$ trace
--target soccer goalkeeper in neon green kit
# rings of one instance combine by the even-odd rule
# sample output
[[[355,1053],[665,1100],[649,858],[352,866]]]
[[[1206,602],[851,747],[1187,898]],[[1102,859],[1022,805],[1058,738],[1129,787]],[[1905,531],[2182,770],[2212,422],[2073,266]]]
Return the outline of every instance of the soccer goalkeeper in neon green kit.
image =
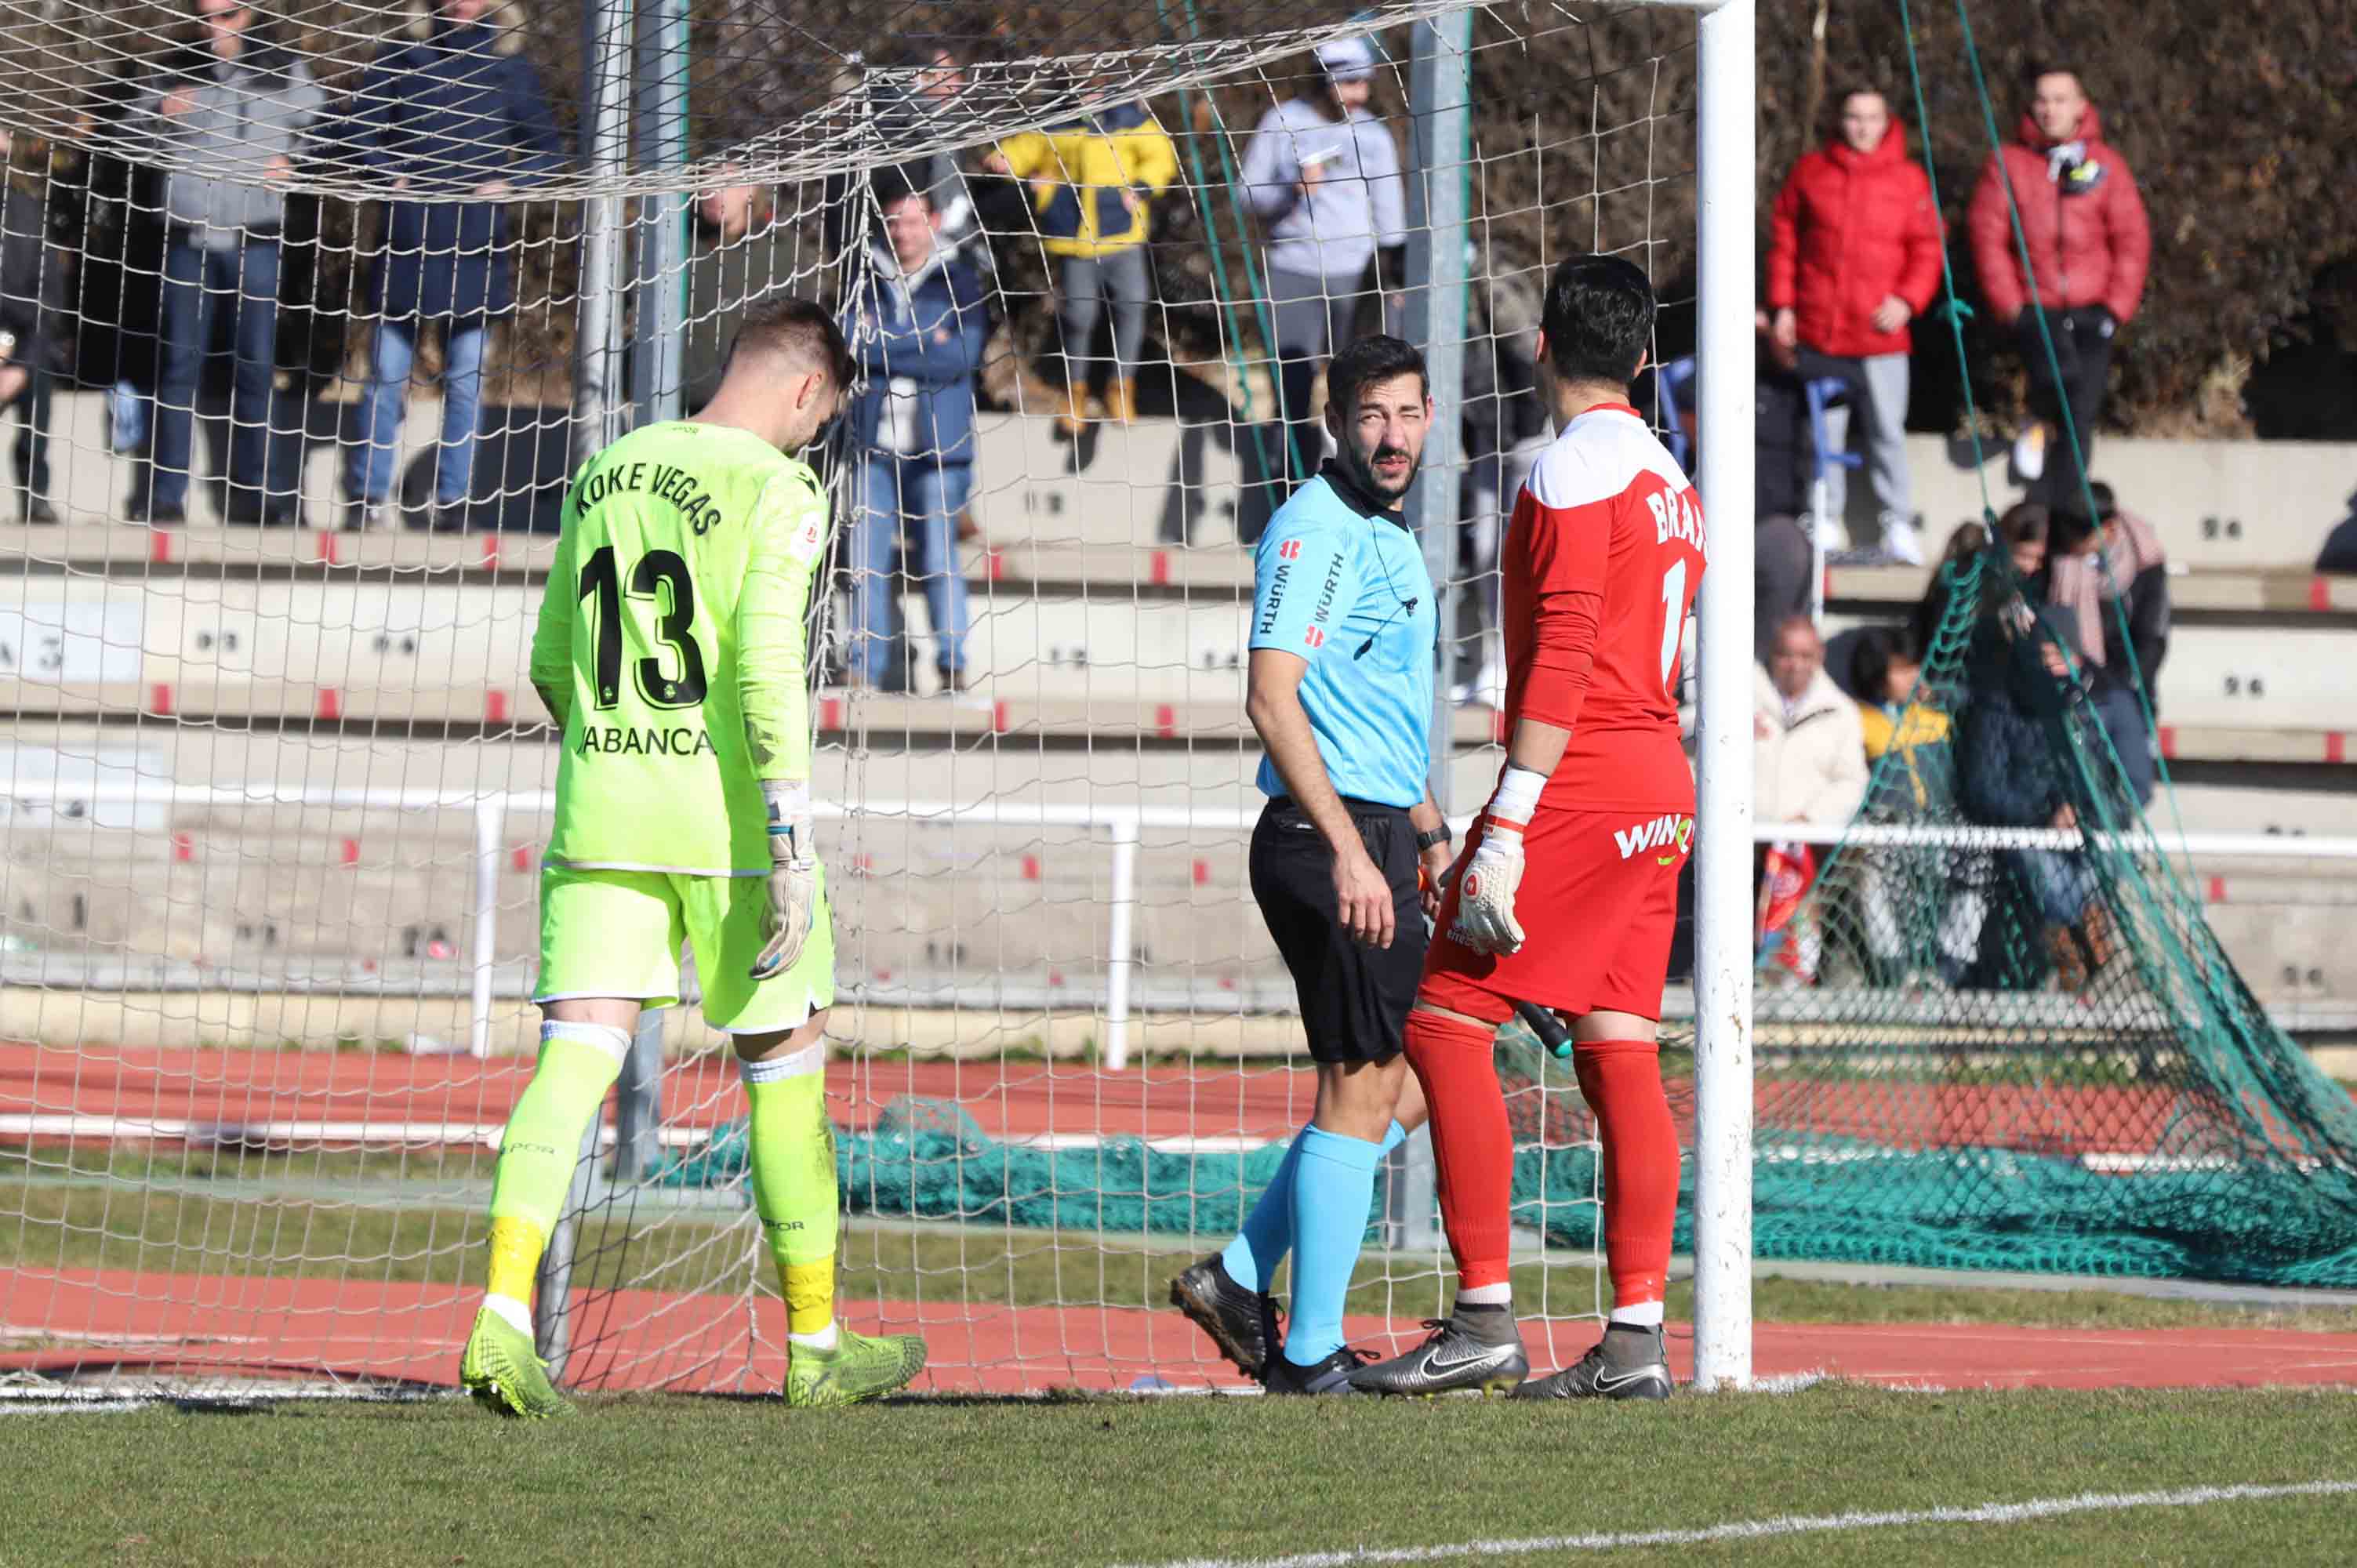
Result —
[[[823,1106],[824,1022],[833,999],[834,936],[812,822],[805,611],[828,544],[827,504],[813,470],[793,456],[831,420],[854,369],[841,331],[816,305],[778,298],[748,310],[717,392],[696,418],[638,429],[605,448],[574,478],[532,648],[530,677],[564,734],[554,824],[542,880],[539,1065],[506,1127],[492,1197],[489,1290],[462,1357],[461,1381],[487,1407],[526,1417],[568,1412],[535,1353],[529,1299],[540,1257],[568,1188],[582,1133],[617,1078],[642,1006],[677,1004],[682,940],[694,944],[707,1023],[732,1036],[749,1105],[753,1197],[778,1268],[790,1321],[787,1402],[797,1406],[847,1403],[904,1386],[924,1365],[920,1338],[854,1335],[833,1320],[837,1195],[832,1130]]]

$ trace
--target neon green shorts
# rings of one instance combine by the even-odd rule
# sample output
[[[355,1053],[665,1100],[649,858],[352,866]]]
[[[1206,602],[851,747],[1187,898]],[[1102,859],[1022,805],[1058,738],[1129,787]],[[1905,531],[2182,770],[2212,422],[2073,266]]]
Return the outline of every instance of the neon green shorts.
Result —
[[[702,988],[702,1010],[709,1026],[729,1034],[764,1034],[794,1029],[834,1002],[834,940],[823,866],[813,927],[795,965],[781,974],[756,983],[748,972],[765,943],[768,900],[766,878],[577,868],[549,864],[542,874],[540,971],[535,1003],[578,997],[635,997],[656,1008],[679,1004],[682,942],[691,943]]]

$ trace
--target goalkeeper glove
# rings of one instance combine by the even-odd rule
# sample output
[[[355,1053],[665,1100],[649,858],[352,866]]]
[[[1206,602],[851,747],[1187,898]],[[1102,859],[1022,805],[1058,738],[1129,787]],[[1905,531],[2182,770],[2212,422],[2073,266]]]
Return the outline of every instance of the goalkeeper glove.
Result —
[[[1514,917],[1514,899],[1524,868],[1523,833],[1546,781],[1545,775],[1509,763],[1485,816],[1483,837],[1458,876],[1457,910],[1449,932],[1453,940],[1479,953],[1511,954],[1520,950],[1525,934]]]
[[[819,873],[808,783],[764,780],[763,785],[772,867],[768,879],[768,908],[764,922],[765,945],[748,970],[749,978],[759,983],[792,968],[813,927],[818,897]]]

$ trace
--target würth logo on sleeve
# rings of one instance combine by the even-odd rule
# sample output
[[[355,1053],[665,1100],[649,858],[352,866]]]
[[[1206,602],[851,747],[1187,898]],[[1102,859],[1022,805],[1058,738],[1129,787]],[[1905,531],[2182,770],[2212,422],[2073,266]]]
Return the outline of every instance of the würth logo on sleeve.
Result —
[[[1304,639],[1305,644],[1311,649],[1320,649],[1326,640],[1326,635],[1322,628],[1313,625],[1306,628]]]
[[[1302,542],[1297,538],[1285,540],[1278,547],[1277,553],[1281,559],[1289,560],[1297,559],[1301,553]]]

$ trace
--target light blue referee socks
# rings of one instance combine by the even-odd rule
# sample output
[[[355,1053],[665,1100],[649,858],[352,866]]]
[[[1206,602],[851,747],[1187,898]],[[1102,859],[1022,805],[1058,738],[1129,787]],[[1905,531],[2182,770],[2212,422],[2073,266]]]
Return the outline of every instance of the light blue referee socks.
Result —
[[[1295,1249],[1290,1316],[1285,1337],[1284,1356],[1295,1367],[1311,1367],[1339,1350],[1344,1341],[1341,1321],[1344,1300],[1365,1235],[1376,1170],[1383,1156],[1385,1145],[1326,1131],[1312,1125],[1300,1137],[1292,1202]]]
[[[1316,1130],[1313,1123],[1294,1137],[1271,1183],[1257,1200],[1240,1232],[1222,1253],[1222,1265],[1231,1278],[1245,1289],[1265,1293],[1294,1240],[1293,1192],[1305,1137]],[[1400,1122],[1392,1121],[1379,1152],[1385,1155],[1401,1144],[1407,1135]]]

